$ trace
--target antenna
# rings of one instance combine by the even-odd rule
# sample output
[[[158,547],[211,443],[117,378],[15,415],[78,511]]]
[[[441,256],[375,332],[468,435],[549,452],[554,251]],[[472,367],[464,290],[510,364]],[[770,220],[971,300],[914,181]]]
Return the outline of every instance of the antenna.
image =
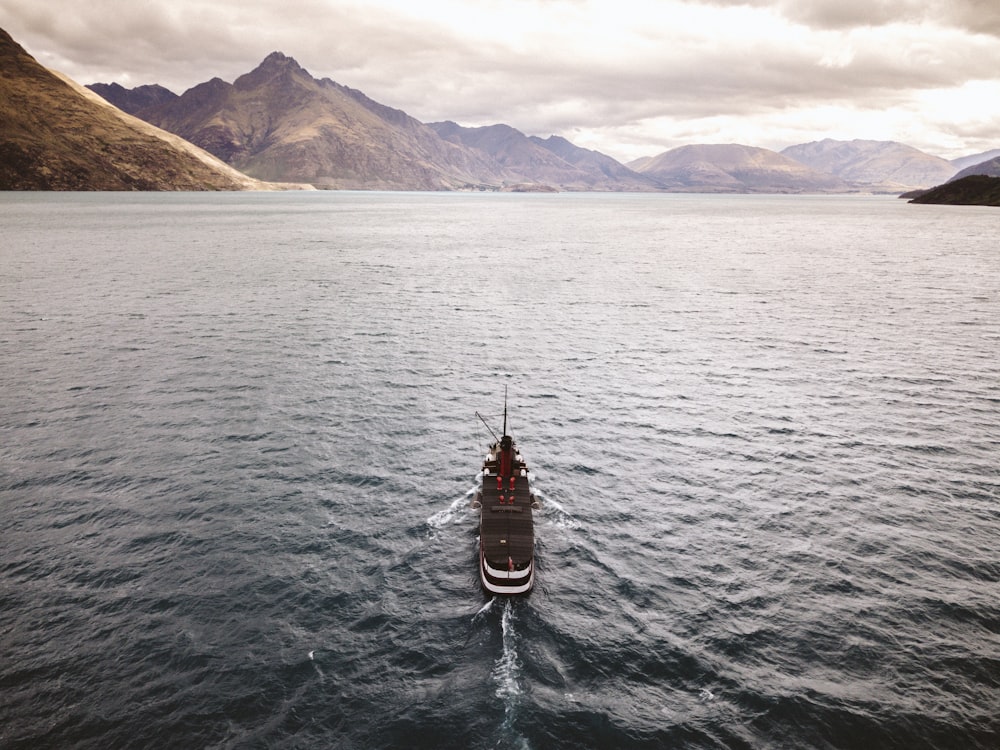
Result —
[[[504,410],[504,415],[503,434],[507,436],[507,385],[505,385]]]
[[[486,428],[493,437],[496,442],[499,442],[499,440],[484,418],[481,416],[477,410],[475,414],[482,422]]]

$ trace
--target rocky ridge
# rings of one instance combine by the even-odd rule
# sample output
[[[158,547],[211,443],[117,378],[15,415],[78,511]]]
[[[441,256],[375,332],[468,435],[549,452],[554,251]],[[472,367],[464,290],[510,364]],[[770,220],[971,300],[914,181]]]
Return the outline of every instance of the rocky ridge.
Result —
[[[143,85],[130,89],[124,87],[117,83],[95,83],[86,85],[86,88],[94,92],[126,113],[133,115],[142,110],[176,99],[177,95],[168,89],[157,84]]]

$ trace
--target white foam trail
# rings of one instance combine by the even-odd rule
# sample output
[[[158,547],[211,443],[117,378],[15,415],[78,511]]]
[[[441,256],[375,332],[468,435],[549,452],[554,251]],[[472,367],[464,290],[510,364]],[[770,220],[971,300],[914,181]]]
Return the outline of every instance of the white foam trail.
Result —
[[[467,514],[466,512],[471,505],[471,498],[475,493],[477,488],[474,484],[464,495],[453,500],[446,509],[436,512],[429,517],[426,522],[432,533],[436,530],[451,524],[457,523],[465,518]]]
[[[534,492],[541,502],[543,509],[550,509],[555,512],[544,513],[545,522],[551,524],[565,528],[578,528],[579,522],[566,509],[561,503],[545,495],[535,488]]]
[[[473,623],[482,615],[490,611],[498,598],[494,596],[476,612],[472,619]]]
[[[512,602],[508,598],[504,603],[504,610],[501,618],[502,640],[503,651],[496,663],[492,672],[492,676],[497,684],[496,696],[505,701],[505,713],[509,713],[513,708],[515,700],[521,693],[519,682],[520,670],[520,663],[516,648],[516,633],[514,627],[514,618]]]
[[[325,673],[324,673],[315,659],[315,650],[308,651],[308,657],[315,671],[318,675],[321,682],[325,681]]]
[[[533,487],[533,492],[541,502],[542,507],[551,506],[563,513],[567,513],[568,514],[564,507],[557,501],[549,497],[537,488]]]
[[[501,731],[516,742],[516,746],[530,750],[530,743],[516,731],[515,726],[520,699],[523,691],[521,685],[521,662],[517,652],[518,639],[515,627],[515,619],[512,601],[508,598],[504,600],[504,609],[501,618],[502,642],[503,653],[497,660],[492,671],[492,676],[497,686],[495,696],[504,702],[504,719]]]

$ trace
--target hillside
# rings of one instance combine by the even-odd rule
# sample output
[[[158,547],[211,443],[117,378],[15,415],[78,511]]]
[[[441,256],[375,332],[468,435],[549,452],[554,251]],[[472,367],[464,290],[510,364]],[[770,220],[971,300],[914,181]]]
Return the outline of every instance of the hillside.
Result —
[[[858,188],[879,192],[896,193],[940,184],[951,177],[957,170],[950,162],[901,143],[890,141],[858,140],[846,141],[826,140],[792,146],[782,150],[781,154],[819,171],[835,175]]]
[[[86,89],[44,68],[4,31],[0,29],[0,189],[11,190],[239,190],[265,187],[201,151],[124,113]]]
[[[950,181],[958,180],[973,175],[984,175],[994,177],[1000,177],[1000,156],[966,167],[956,174]]]
[[[963,170],[968,167],[977,165],[994,159],[1000,156],[1000,149],[994,149],[989,151],[979,153],[951,160],[951,164],[958,170]]]
[[[912,199],[909,203],[926,204],[1000,206],[1000,177],[993,177],[982,175],[970,175],[931,189]]]
[[[326,79],[316,80],[293,59],[275,51],[254,70],[230,84],[216,78],[188,90],[176,99],[138,113],[145,119],[196,144],[248,174],[266,180],[305,182],[324,188],[412,190],[439,190],[502,184],[507,177],[501,168],[474,152],[442,140],[431,129],[402,112],[376,103],[359,92]]]
[[[478,151],[501,166],[512,179],[522,183],[554,186],[564,190],[593,190],[612,191],[657,189],[654,182],[632,171],[606,155],[580,148],[561,138],[553,136],[547,139],[527,136],[515,128],[502,124],[472,128],[464,127],[450,121],[429,124],[431,128],[444,140]]]
[[[819,172],[770,150],[734,144],[719,145],[693,145],[676,148],[652,158],[643,158],[627,165],[641,174],[654,180],[668,190],[679,192],[805,193],[812,192],[845,192],[850,188],[843,181],[833,176]]]
[[[658,189],[659,185],[653,180],[627,167],[611,157],[596,151],[582,148],[561,137],[553,135],[545,139],[535,136],[528,137],[531,141],[547,149],[575,168],[587,173],[592,178],[591,189],[646,191]]]

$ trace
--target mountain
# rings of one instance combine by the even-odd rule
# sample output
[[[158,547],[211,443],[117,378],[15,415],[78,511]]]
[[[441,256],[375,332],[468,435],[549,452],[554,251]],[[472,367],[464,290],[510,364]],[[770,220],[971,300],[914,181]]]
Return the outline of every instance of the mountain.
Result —
[[[843,181],[833,176],[819,172],[770,150],[734,144],[721,145],[692,145],[676,148],[652,158],[639,159],[626,165],[645,176],[655,180],[666,189],[677,192],[733,192],[766,193],[844,192],[850,188]]]
[[[450,121],[428,124],[445,141],[477,151],[498,163],[514,181],[546,184],[550,183],[563,185],[582,182],[586,176],[546,149],[532,142],[521,132],[507,125],[500,124],[474,128],[467,128]]]
[[[0,28],[0,189],[11,190],[239,190],[265,187],[200,150],[117,109],[92,92],[44,68]]]
[[[994,177],[983,175],[970,175],[923,192],[919,196],[912,199],[910,203],[927,204],[1000,206],[1000,177]]]
[[[547,149],[572,166],[592,176],[593,181],[590,189],[598,189],[624,191],[640,191],[658,189],[659,185],[653,180],[636,172],[610,157],[597,151],[582,148],[561,137],[553,135],[545,140],[532,135],[529,140]]]
[[[629,162],[626,166],[636,172],[640,172],[656,157],[650,156],[642,157]]]
[[[501,168],[476,152],[442,140],[433,130],[403,112],[374,102],[360,92],[326,79],[316,80],[292,58],[275,51],[254,70],[229,84],[217,78],[193,87],[174,100],[140,111],[140,115],[150,122],[191,141],[248,174],[261,179],[310,183],[321,188],[432,190],[501,185],[507,177]]]
[[[856,140],[848,141],[826,140],[792,146],[782,150],[781,154],[817,170],[833,174],[859,188],[879,192],[898,192],[937,185],[954,175],[956,168],[948,161],[925,153],[907,145],[892,141]]]
[[[951,160],[951,164],[958,170],[963,170],[968,167],[977,165],[991,160],[1000,156],[1000,149],[994,149],[989,151],[980,153]]]
[[[548,185],[571,191],[645,191],[658,189],[654,182],[632,171],[610,157],[598,152],[581,148],[558,136],[552,136],[547,139],[526,135],[515,128],[502,124],[472,128],[464,127],[450,121],[429,124],[442,139],[479,151],[503,167],[513,179],[523,184]]]
[[[95,83],[86,85],[86,87],[123,111],[133,115],[142,110],[176,99],[177,95],[165,87],[156,84],[139,86],[131,89],[127,89],[117,83]]]
[[[984,175],[994,177],[1000,177],[1000,156],[998,156],[983,162],[966,167],[956,174],[949,182],[955,181],[971,175]]]

